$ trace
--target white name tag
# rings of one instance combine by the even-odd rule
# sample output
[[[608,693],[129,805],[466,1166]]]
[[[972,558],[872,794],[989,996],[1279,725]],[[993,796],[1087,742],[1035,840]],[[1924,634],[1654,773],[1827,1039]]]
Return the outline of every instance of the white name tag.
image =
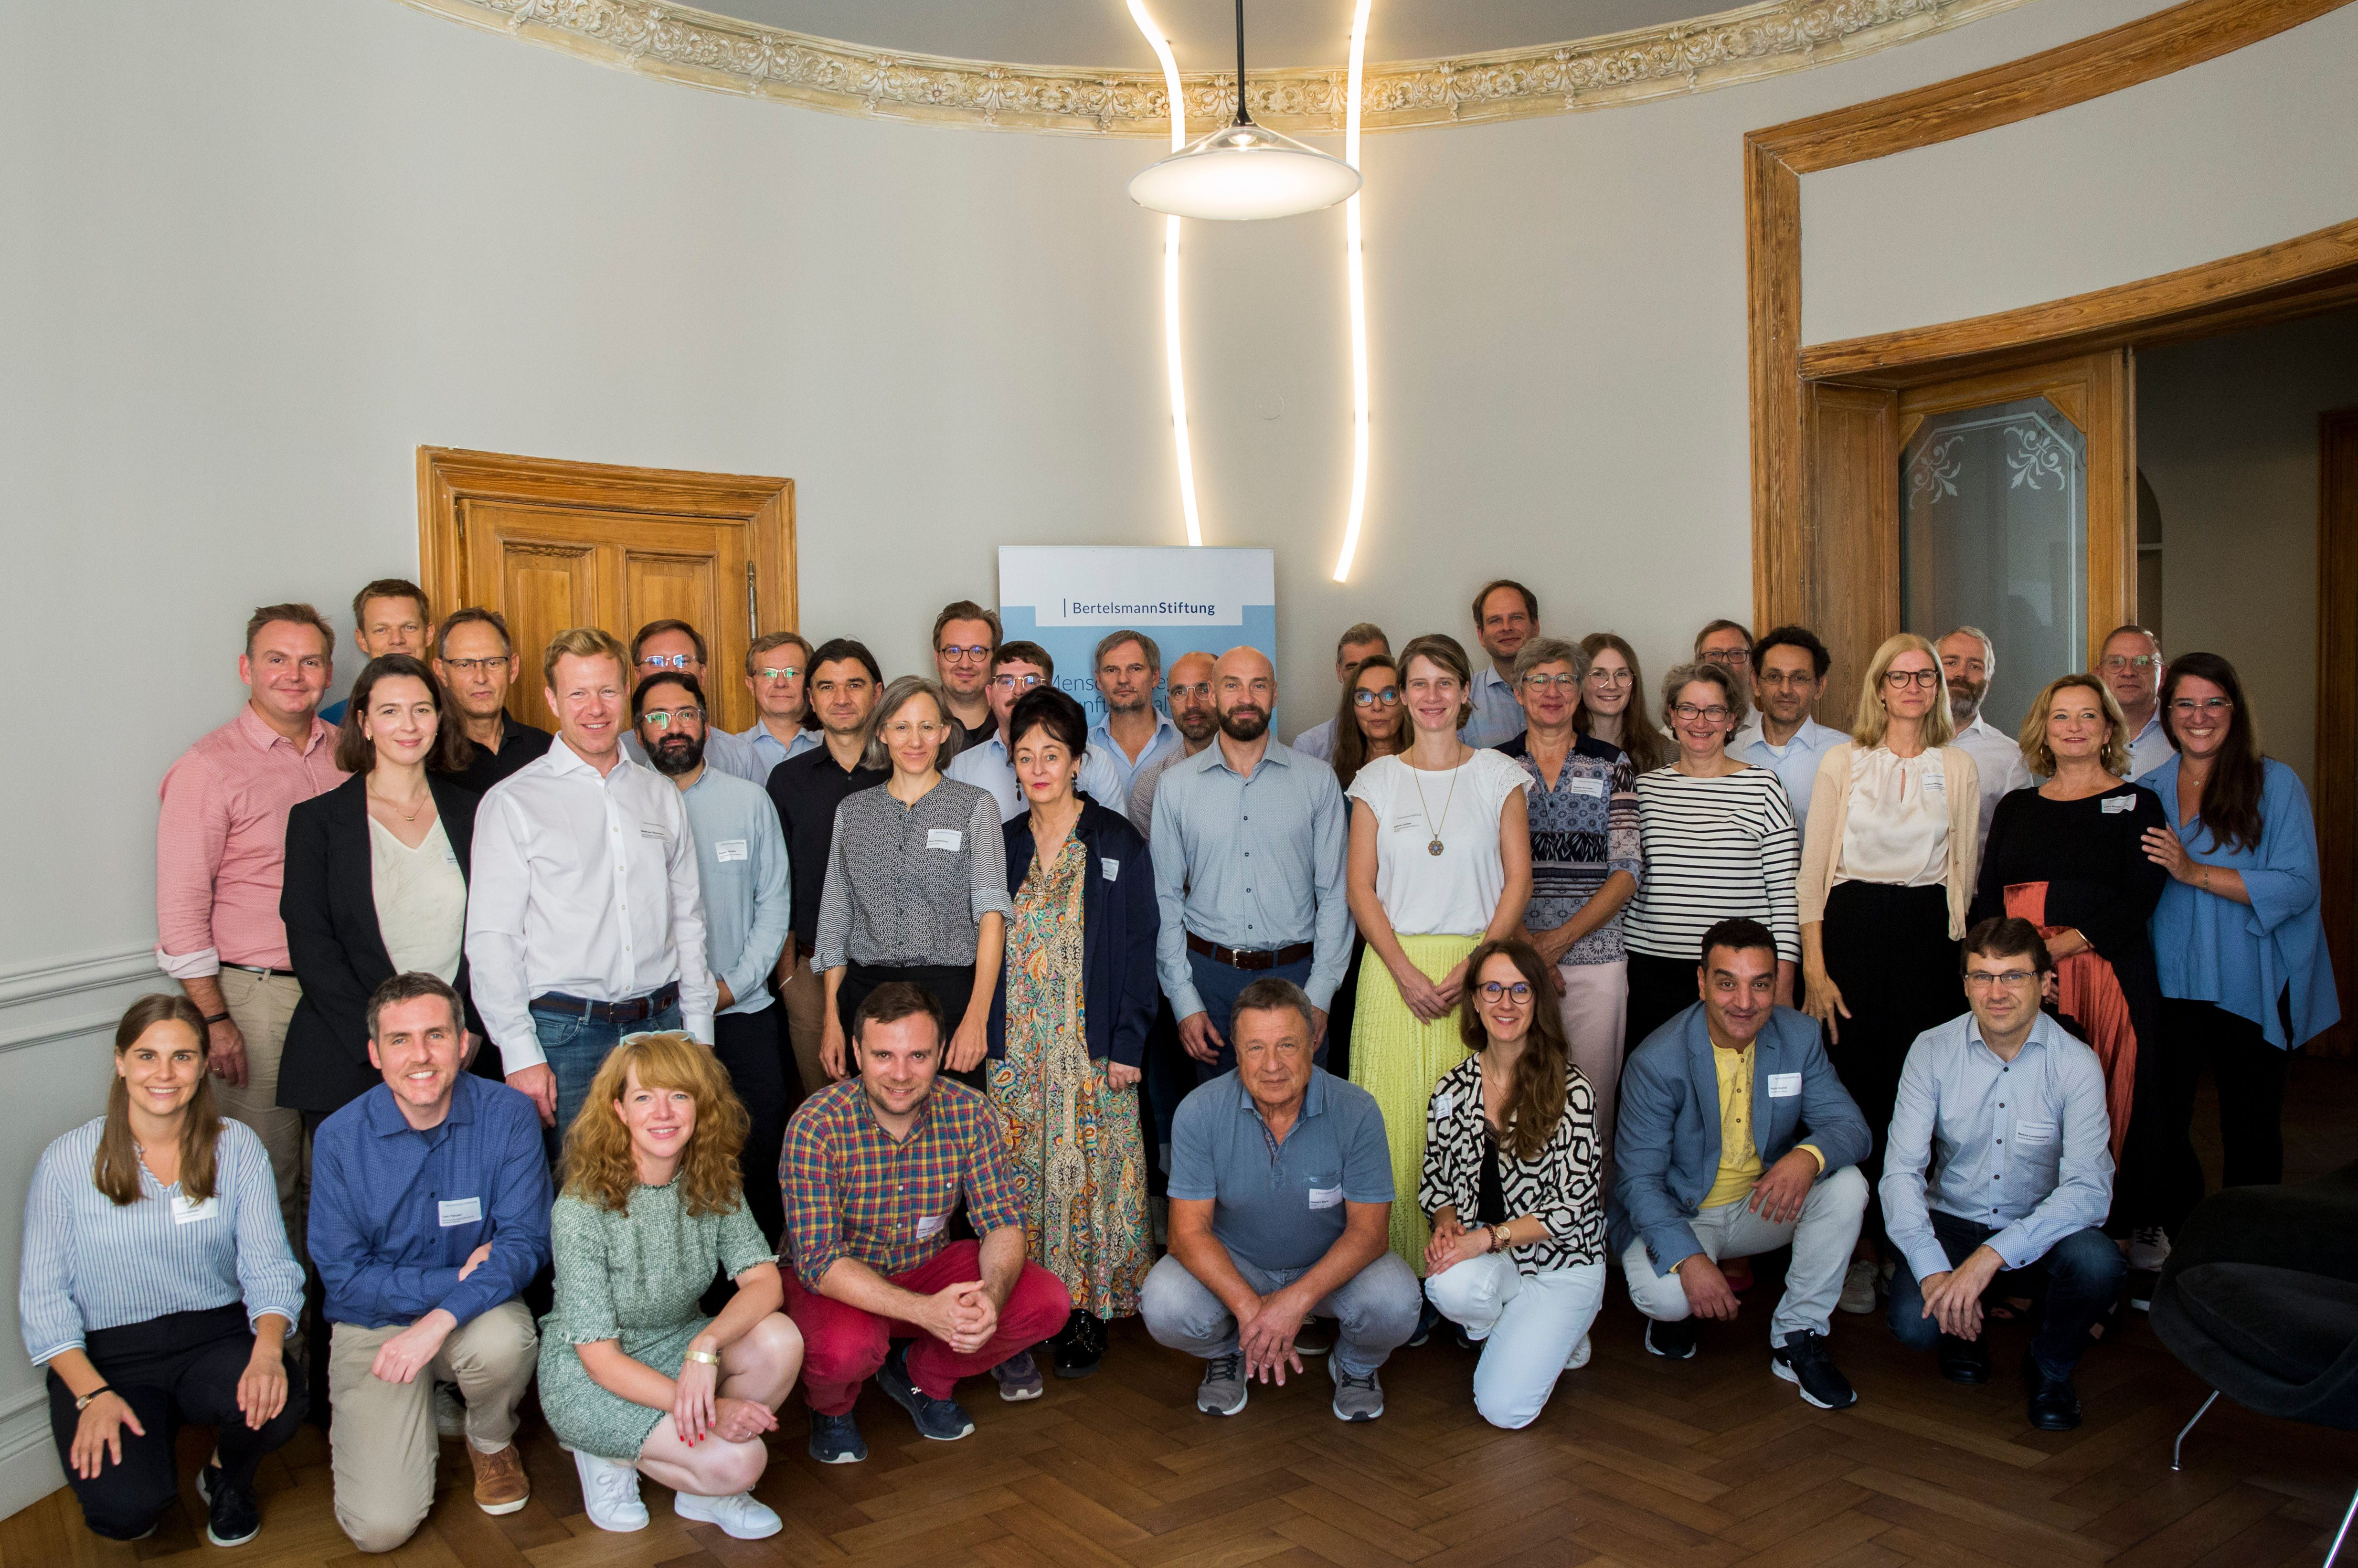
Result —
[[[1593,776],[1579,776],[1569,780],[1566,786],[1569,793],[1575,795],[1593,797],[1603,797],[1606,795],[1606,781]]]
[[[1455,1105],[1454,1091],[1443,1091],[1435,1096],[1433,1104],[1433,1116],[1438,1119],[1445,1119],[1452,1114]]]
[[[962,830],[943,828],[933,828],[928,830],[926,846],[927,849],[938,849],[956,852],[961,848],[963,838]]]
[[[2023,1120],[2014,1123],[2017,1142],[2027,1145],[2042,1145],[2053,1142],[2058,1135],[2058,1125],[2051,1121],[2037,1121]]]
[[[445,853],[446,864],[456,867],[459,863],[454,849],[446,844]]]
[[[730,839],[715,842],[716,860],[720,862],[743,861],[749,860],[748,842],[743,839]]]
[[[643,823],[640,829],[642,837],[655,839],[667,839],[670,836],[668,830],[658,825]]]
[[[2129,813],[2135,811],[2136,801],[2133,795],[2104,798],[2100,803],[2100,812],[2108,815]]]
[[[1100,861],[1103,878],[1109,882],[1118,881],[1120,869],[1120,861],[1114,858],[1102,858]]]
[[[918,1218],[915,1227],[915,1235],[921,1238],[939,1233],[946,1227],[947,1216],[925,1216]]]
[[[1945,794],[1945,779],[1942,772],[1927,771],[1923,775],[1922,782],[1925,791],[1929,794]]]
[[[479,1223],[482,1220],[481,1199],[478,1196],[456,1200],[442,1200],[438,1203],[438,1225],[443,1227]]]
[[[1424,826],[1423,820],[1420,816],[1397,819],[1392,825],[1392,830],[1399,832],[1413,831]]]
[[[1308,1188],[1308,1206],[1313,1209],[1325,1209],[1340,1206],[1343,1201],[1343,1189],[1339,1186],[1326,1188]]]
[[[1798,1073],[1775,1073],[1768,1076],[1768,1094],[1771,1098],[1794,1098],[1801,1094],[1802,1076]]]
[[[199,1202],[183,1195],[171,1198],[171,1214],[175,1224],[181,1225],[211,1219],[218,1215],[219,1206],[217,1195]]]

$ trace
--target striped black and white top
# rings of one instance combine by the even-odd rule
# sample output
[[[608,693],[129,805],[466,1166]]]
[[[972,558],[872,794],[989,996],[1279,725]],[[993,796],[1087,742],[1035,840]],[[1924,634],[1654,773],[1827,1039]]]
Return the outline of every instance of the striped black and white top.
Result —
[[[1637,781],[1645,873],[1623,917],[1624,944],[1632,952],[1654,957],[1695,960],[1703,934],[1719,920],[1744,917],[1761,922],[1773,935],[1780,960],[1801,961],[1796,884],[1801,840],[1783,786],[1772,773],[1754,765],[1719,778],[1692,778],[1667,765],[1643,774]]]
[[[187,1203],[178,1182],[166,1187],[141,1167],[141,1200],[119,1207],[94,1185],[93,1164],[104,1122],[101,1117],[70,1131],[49,1145],[38,1164],[27,1206],[19,1299],[21,1330],[31,1361],[42,1364],[65,1349],[84,1347],[88,1333],[243,1302],[250,1321],[270,1313],[297,1322],[304,1297],[304,1278],[287,1240],[269,1157],[255,1133],[239,1122],[224,1120],[216,1152],[216,1195],[200,1206]]]

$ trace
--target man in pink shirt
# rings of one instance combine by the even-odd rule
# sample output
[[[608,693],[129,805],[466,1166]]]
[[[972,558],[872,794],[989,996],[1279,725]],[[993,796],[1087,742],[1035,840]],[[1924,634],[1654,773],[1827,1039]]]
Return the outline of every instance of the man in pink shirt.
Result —
[[[303,1232],[297,1197],[303,1162],[302,1115],[276,1104],[277,1080],[286,1027],[300,996],[279,911],[286,829],[291,806],[334,788],[348,776],[332,763],[336,731],[316,716],[332,675],[333,633],[308,603],[261,607],[249,621],[238,673],[252,695],[233,720],[199,740],[168,771],[161,785],[157,846],[157,963],[179,983],[209,1023],[211,1068],[223,1110],[259,1135],[269,1155],[290,1240],[300,1256]]]

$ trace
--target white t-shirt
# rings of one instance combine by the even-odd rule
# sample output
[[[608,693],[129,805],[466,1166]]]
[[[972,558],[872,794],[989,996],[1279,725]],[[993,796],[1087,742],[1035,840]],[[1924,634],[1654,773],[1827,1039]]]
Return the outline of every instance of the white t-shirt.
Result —
[[[1528,788],[1532,778],[1519,763],[1496,751],[1482,749],[1449,773],[1412,770],[1398,755],[1374,759],[1360,770],[1346,794],[1371,808],[1378,827],[1377,895],[1396,935],[1480,935],[1495,917],[1506,884],[1499,846],[1499,821],[1508,795]],[[1436,855],[1430,847],[1437,839],[1443,848]]]

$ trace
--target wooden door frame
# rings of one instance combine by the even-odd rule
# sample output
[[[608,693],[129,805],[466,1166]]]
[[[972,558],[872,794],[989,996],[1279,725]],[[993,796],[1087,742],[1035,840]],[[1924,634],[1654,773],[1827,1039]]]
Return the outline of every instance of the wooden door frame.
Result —
[[[2350,652],[2358,643],[2358,407],[2326,412],[2320,420],[2320,516],[2318,566],[2318,641],[2314,773],[2320,862],[2320,907],[2344,1019],[2309,1047],[2318,1055],[2350,1056],[2358,1043],[2358,667]]]

